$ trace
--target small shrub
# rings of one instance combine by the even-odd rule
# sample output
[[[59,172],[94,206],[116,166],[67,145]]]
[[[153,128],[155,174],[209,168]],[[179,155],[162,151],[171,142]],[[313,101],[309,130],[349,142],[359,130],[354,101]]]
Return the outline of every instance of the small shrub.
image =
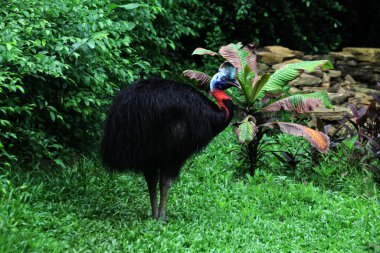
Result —
[[[268,128],[272,129],[277,125],[282,132],[292,135],[304,137],[310,144],[321,152],[326,153],[329,149],[329,138],[323,133],[298,124],[278,121],[281,116],[281,111],[289,111],[299,114],[311,111],[315,108],[323,105],[331,109],[332,106],[326,93],[322,92],[318,92],[307,94],[298,94],[292,95],[288,92],[290,87],[287,84],[301,75],[304,71],[311,72],[320,67],[329,69],[334,68],[328,60],[312,61],[305,61],[284,66],[271,75],[258,73],[256,56],[254,52],[254,46],[250,44],[244,47],[239,43],[237,44],[229,44],[220,48],[218,53],[202,48],[198,48],[192,53],[199,55],[219,55],[232,64],[237,70],[237,78],[242,88],[242,94],[235,100],[240,108],[244,119],[236,124],[235,132],[237,135],[239,142],[248,146],[248,156],[250,160],[250,173],[253,174],[259,157],[259,148],[260,142]],[[198,82],[199,86],[204,89],[208,87],[211,77],[204,73],[198,71],[186,70],[184,75]]]

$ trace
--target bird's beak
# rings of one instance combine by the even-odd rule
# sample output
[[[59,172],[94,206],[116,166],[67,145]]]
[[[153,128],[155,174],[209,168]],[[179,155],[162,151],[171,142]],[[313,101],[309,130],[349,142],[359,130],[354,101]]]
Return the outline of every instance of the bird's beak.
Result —
[[[240,89],[241,89],[241,86],[237,80],[233,81],[235,82],[229,82],[230,85],[231,83],[231,85]]]

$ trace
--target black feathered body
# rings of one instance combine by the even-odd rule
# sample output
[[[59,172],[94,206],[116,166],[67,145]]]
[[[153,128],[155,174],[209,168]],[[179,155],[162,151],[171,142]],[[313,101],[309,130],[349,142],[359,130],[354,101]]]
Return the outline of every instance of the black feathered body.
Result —
[[[204,147],[219,133],[228,125],[233,115],[233,105],[231,100],[223,100],[224,104],[229,111],[228,118],[226,111],[191,86],[174,81],[159,79],[139,80],[118,93],[108,112],[102,146],[102,157],[104,165],[111,170],[122,171],[129,170],[146,173],[157,170],[169,177],[174,178],[178,176],[181,166],[190,156]]]

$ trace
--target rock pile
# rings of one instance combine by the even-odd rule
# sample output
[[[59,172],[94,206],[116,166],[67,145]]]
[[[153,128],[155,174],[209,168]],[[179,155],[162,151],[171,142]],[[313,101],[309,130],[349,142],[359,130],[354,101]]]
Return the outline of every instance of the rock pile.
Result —
[[[337,121],[343,118],[341,117],[353,115],[348,107],[348,104],[363,105],[368,105],[372,99],[371,92],[380,95],[380,90],[376,89],[376,83],[380,81],[380,49],[374,48],[354,48],[352,47],[344,48],[342,52],[331,52],[326,55],[306,55],[302,52],[290,49],[280,46],[268,46],[257,50],[257,54],[259,58],[259,70],[263,72],[268,72],[272,73],[284,65],[305,60],[314,60],[327,59],[331,61],[334,66],[335,70],[319,71],[311,73],[304,73],[298,78],[291,83],[291,93],[308,93],[318,91],[326,91],[334,105],[334,109],[318,108],[310,114],[315,118],[316,117],[326,121]]]
[[[331,60],[335,61],[336,70],[337,69],[342,71],[343,75],[349,74],[357,80],[363,82],[374,83],[380,80],[380,49],[372,48],[357,48],[349,47],[347,48],[343,48],[343,52],[333,52],[329,53]]]

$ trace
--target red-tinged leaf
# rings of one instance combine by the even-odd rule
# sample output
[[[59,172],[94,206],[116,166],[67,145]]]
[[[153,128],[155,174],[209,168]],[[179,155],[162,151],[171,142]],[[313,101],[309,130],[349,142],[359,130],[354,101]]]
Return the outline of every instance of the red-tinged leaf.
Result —
[[[262,110],[266,112],[273,112],[283,110],[290,111],[294,111],[298,113],[301,113],[313,111],[313,109],[322,105],[324,105],[323,104],[320,99],[314,98],[308,98],[304,100],[300,100],[295,108],[288,98],[286,98],[275,102],[263,108]]]
[[[207,55],[214,56],[219,54],[211,50],[206,49],[199,47],[197,48],[193,51],[192,55]]]
[[[234,44],[232,43],[225,46],[222,46],[219,50],[219,54],[229,62],[236,68],[238,69],[238,71],[242,70],[245,64],[246,65],[247,63],[248,51],[244,50],[240,50],[242,49],[242,44],[240,43]]]
[[[279,98],[285,94],[283,93],[277,93],[267,92],[264,97],[261,101],[263,104],[264,102],[264,104],[269,102],[271,98],[272,99],[275,98]]]
[[[301,100],[294,109],[290,109],[298,113],[301,113],[313,111],[315,107],[316,108],[322,106],[323,104],[321,100],[317,98],[306,98],[308,99]]]
[[[291,135],[304,137],[310,144],[318,150],[323,153],[327,153],[329,149],[330,143],[329,137],[321,132],[312,129],[299,124],[282,122],[271,122],[273,123],[269,123],[262,125],[273,128],[274,125],[278,125],[281,131],[283,132]]]
[[[349,104],[348,106],[351,110],[353,114],[354,115],[356,120],[357,120],[361,117],[360,116],[357,109],[353,104]]]
[[[238,72],[244,69],[245,66],[248,65],[250,69],[254,74],[254,78],[253,83],[256,83],[258,79],[257,60],[256,54],[255,54],[253,50],[254,48],[252,44],[249,44],[243,48],[242,44],[240,42],[236,44],[231,43],[225,46],[222,46],[219,50],[219,54],[223,57],[229,62],[236,68],[238,69]]]
[[[356,124],[361,125],[367,120],[368,116],[368,114],[370,106],[363,106],[358,109],[357,109],[355,105],[351,104],[348,105],[348,106],[351,110],[355,118]]]
[[[209,86],[211,79],[211,77],[203,72],[191,70],[187,70],[183,72],[183,75],[197,82],[198,87],[204,90],[208,91],[210,87]]]
[[[263,111],[272,112],[282,110],[293,111],[298,113],[302,113],[311,111],[320,106],[324,105],[328,108],[332,108],[332,105],[328,97],[327,93],[323,92],[314,92],[316,93],[304,94],[299,94],[293,95],[277,101],[263,108]]]

